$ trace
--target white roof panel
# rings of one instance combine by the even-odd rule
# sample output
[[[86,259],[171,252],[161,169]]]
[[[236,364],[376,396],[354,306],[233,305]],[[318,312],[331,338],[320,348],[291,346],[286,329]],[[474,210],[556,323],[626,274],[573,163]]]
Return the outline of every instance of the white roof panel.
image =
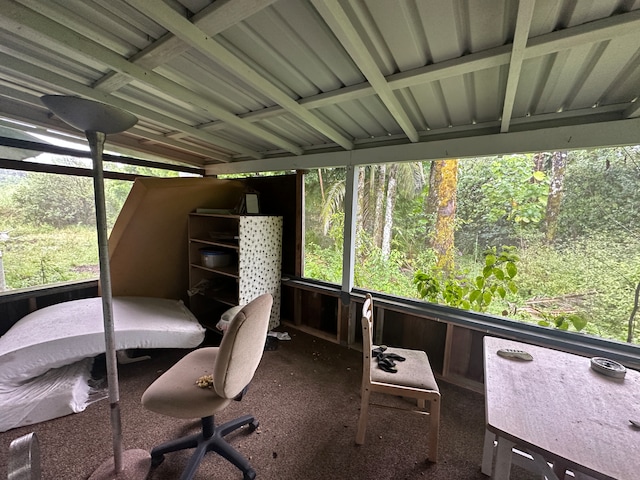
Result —
[[[18,120],[37,127],[71,131],[62,121],[49,114],[38,98],[45,94],[75,95],[118,106],[138,116],[140,122],[129,131],[107,137],[110,148],[158,158],[159,151],[169,161],[205,167],[211,172],[281,169],[288,162],[295,168],[359,159],[358,155],[335,157],[341,152],[392,147],[382,155],[369,155],[394,161],[422,155],[427,159],[456,150],[456,140],[475,138],[461,154],[475,146],[507,153],[519,147],[549,149],[569,138],[584,144],[605,145],[614,142],[640,142],[640,0],[575,1],[571,0],[393,0],[159,0],[151,3],[145,0],[0,0],[0,119]],[[571,128],[573,134],[562,137],[556,127]],[[594,123],[602,125],[594,136],[589,126]]]

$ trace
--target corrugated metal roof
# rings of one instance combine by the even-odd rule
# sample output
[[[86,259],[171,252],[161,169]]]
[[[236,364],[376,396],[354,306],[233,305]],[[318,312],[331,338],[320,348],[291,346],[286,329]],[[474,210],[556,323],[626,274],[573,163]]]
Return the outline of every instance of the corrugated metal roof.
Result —
[[[131,155],[208,167],[214,172],[245,165],[255,170],[336,162],[311,153],[356,151],[362,156],[382,157],[369,149],[387,146],[416,145],[410,156],[447,154],[463,139],[475,139],[479,149],[488,138],[496,150],[514,150],[518,141],[530,148],[551,146],[549,129],[571,127],[578,137],[594,138],[593,130],[580,130],[586,125],[601,124],[593,143],[640,142],[640,0],[451,0],[171,0],[109,0],[0,0],[0,126],[19,128],[14,121],[67,133],[77,133],[47,111],[39,99],[44,94],[78,95],[126,109],[137,116],[140,123],[125,133],[108,136],[110,147]],[[386,150],[386,161],[393,160],[394,150]],[[509,133],[525,134],[516,141]],[[460,154],[473,150],[470,142]]]

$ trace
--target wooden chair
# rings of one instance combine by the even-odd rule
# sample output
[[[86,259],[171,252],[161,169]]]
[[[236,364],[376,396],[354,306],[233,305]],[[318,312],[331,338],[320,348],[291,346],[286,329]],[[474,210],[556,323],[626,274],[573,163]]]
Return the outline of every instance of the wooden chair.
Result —
[[[385,349],[373,344],[373,299],[368,293],[363,306],[362,321],[363,345],[363,374],[361,394],[361,406],[355,443],[363,445],[365,437],[369,405],[387,408],[395,408],[429,416],[428,460],[432,462],[437,462],[440,408],[440,393],[427,356],[424,351],[389,347]],[[406,409],[370,403],[370,395],[373,392],[415,399],[417,403],[417,409]],[[395,361],[397,373],[393,373],[379,368],[378,359],[372,352],[376,349],[376,354],[382,350],[388,357],[400,356],[404,361]],[[425,410],[428,401],[429,409]]]

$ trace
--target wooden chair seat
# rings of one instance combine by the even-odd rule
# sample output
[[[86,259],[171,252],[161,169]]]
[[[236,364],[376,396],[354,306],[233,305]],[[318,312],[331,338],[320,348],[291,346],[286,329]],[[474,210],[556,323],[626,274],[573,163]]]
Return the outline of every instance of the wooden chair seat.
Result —
[[[371,369],[371,383],[393,387],[405,388],[406,387],[425,390],[432,390],[439,391],[427,356],[424,351],[392,347],[388,347],[384,353],[394,353],[406,359],[401,362],[396,362],[397,368],[397,373],[393,373],[387,372],[378,367],[376,358],[370,355]],[[379,347],[374,345],[374,349]]]

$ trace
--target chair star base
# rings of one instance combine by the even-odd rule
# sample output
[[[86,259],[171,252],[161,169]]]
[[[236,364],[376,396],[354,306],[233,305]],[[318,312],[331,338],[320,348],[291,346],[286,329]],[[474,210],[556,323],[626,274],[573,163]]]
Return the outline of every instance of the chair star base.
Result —
[[[196,448],[180,478],[180,480],[189,480],[194,477],[201,461],[207,452],[213,451],[219,454],[232,463],[243,472],[244,480],[252,480],[256,477],[256,473],[251,466],[246,458],[233,448],[224,438],[228,434],[248,424],[250,433],[256,430],[259,424],[252,415],[245,415],[215,427],[213,416],[202,418],[202,432],[170,441],[154,448],[151,452],[151,462],[153,467],[160,465],[164,459],[164,454],[192,448]]]

